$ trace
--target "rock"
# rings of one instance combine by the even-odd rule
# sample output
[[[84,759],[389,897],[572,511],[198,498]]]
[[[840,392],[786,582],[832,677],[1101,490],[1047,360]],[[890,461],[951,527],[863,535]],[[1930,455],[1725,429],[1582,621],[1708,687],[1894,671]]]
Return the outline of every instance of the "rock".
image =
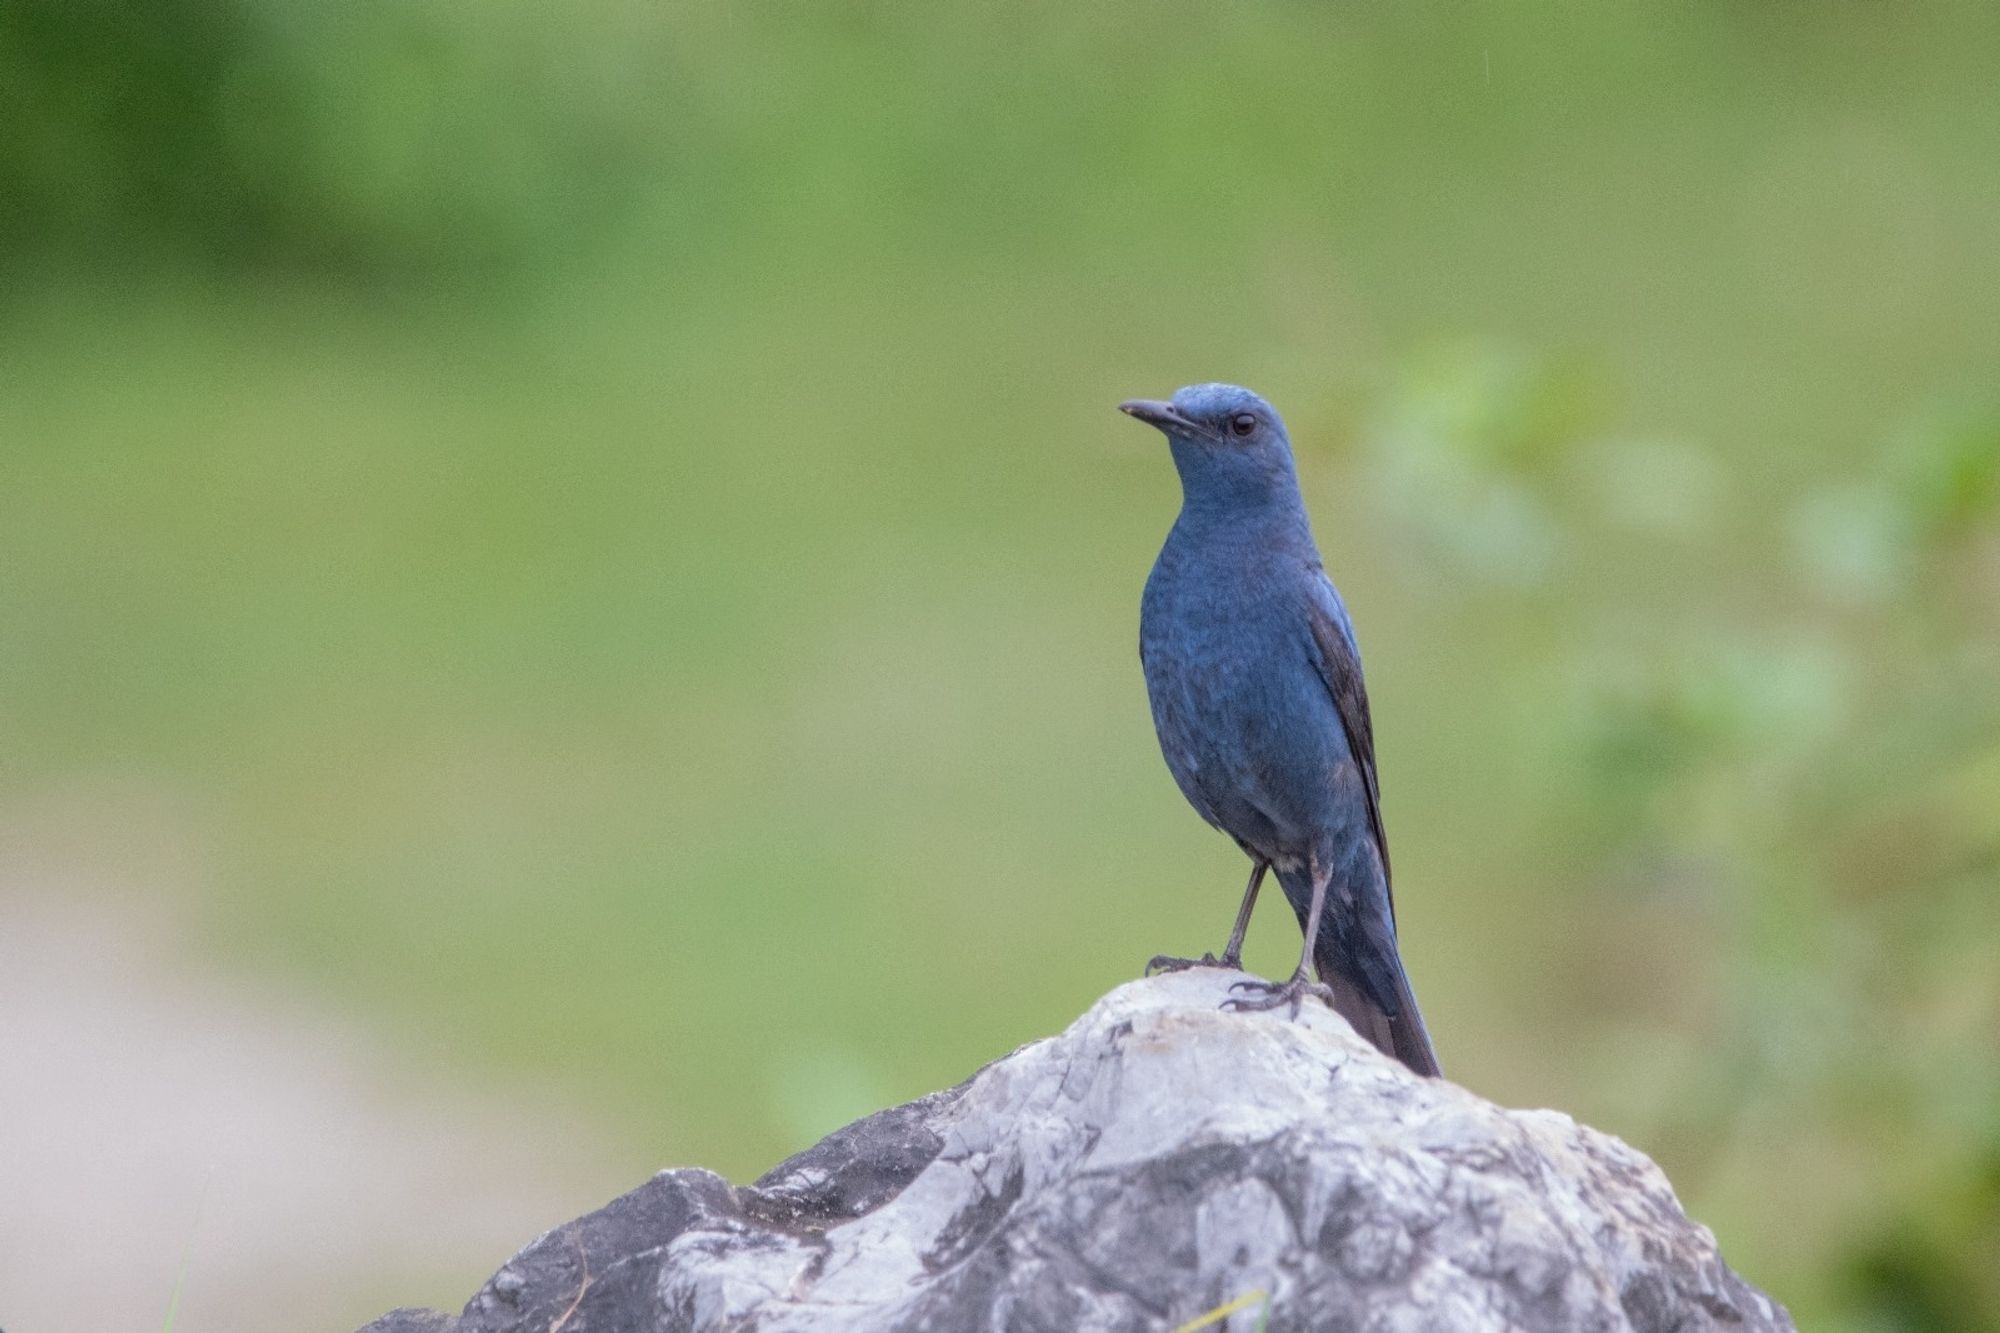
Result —
[[[383,1317],[363,1333],[632,1333],[724,1329],[770,1333],[905,1330],[1160,1330],[1212,1317],[1202,1328],[1418,1333],[1493,1329],[1657,1332],[1790,1330],[1787,1313],[1725,1266],[1708,1231],[1687,1219],[1660,1170],[1633,1149],[1553,1111],[1506,1111],[1444,1080],[1421,1080],[1377,1053],[1331,1011],[1309,1004],[1301,1018],[1219,1012],[1231,974],[1205,969],[1129,983],[1111,992],[1061,1035],[1020,1048],[960,1086],[852,1123],[743,1189],[701,1169],[673,1170],[523,1249],[455,1317],[405,1310]]]

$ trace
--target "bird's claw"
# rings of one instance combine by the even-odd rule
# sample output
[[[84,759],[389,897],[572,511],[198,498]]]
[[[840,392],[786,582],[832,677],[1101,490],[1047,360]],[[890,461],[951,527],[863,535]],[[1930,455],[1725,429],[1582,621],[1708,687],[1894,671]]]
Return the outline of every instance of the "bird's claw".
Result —
[[[1194,959],[1163,955],[1154,956],[1146,965],[1143,975],[1148,977],[1158,974],[1166,974],[1201,967],[1215,967],[1230,970],[1241,970],[1240,958],[1226,955],[1220,958],[1206,951],[1199,959]]]
[[[1255,979],[1240,981],[1230,984],[1229,991],[1244,993],[1223,1002],[1221,1009],[1231,1012],[1259,1012],[1289,1006],[1291,1017],[1295,1019],[1300,1015],[1305,997],[1309,995],[1322,999],[1330,1008],[1335,1003],[1332,987],[1314,980],[1302,972],[1283,983],[1272,983]]]

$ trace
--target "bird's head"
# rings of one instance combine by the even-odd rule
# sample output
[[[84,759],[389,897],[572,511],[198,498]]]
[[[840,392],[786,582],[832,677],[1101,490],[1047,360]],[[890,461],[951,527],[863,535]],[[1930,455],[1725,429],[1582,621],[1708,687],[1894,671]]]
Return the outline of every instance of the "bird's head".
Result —
[[[1256,393],[1235,385],[1212,383],[1183,387],[1168,401],[1136,399],[1119,404],[1121,411],[1162,431],[1168,437],[1187,499],[1225,502],[1284,497],[1297,494],[1294,466],[1286,428],[1274,408]]]

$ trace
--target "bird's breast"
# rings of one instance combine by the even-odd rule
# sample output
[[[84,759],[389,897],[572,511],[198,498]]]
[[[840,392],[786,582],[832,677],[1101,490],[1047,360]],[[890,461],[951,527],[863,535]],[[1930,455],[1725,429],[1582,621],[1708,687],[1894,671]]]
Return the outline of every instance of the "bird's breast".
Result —
[[[1141,657],[1162,752],[1180,787],[1204,817],[1254,845],[1277,851],[1298,831],[1318,824],[1348,750],[1331,697],[1311,657],[1310,634],[1300,599],[1285,597],[1285,570],[1176,551],[1171,542],[1156,566],[1141,605]]]

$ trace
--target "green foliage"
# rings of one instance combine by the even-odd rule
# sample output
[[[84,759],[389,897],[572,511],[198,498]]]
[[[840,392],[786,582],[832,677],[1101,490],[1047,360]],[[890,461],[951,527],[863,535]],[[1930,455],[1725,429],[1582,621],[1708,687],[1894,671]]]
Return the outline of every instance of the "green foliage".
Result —
[[[190,0],[135,3],[84,0],[76,4],[23,0],[0,11],[0,118],[9,127],[0,144],[0,238],[16,256],[26,247],[47,247],[89,230],[201,232],[217,245],[238,245],[270,204],[265,192],[246,180],[230,144],[222,105],[228,71],[242,53],[249,35],[245,14],[235,7]]]
[[[1989,1153],[1984,1160],[1912,1194],[1906,1211],[1889,1222],[1880,1237],[1855,1249],[1844,1261],[1843,1282],[1864,1326],[1941,1333],[1973,1333],[2000,1325],[2000,1154]]]
[[[608,112],[631,60],[599,49],[600,31],[580,46],[571,27],[527,8],[494,8],[477,23],[433,5],[387,0],[335,6],[305,6],[249,0],[19,0],[0,11],[0,204],[0,244],[14,261],[81,252],[98,261],[119,253],[191,258],[224,268],[333,270],[358,276],[490,276],[575,245],[638,194],[645,126]]]

